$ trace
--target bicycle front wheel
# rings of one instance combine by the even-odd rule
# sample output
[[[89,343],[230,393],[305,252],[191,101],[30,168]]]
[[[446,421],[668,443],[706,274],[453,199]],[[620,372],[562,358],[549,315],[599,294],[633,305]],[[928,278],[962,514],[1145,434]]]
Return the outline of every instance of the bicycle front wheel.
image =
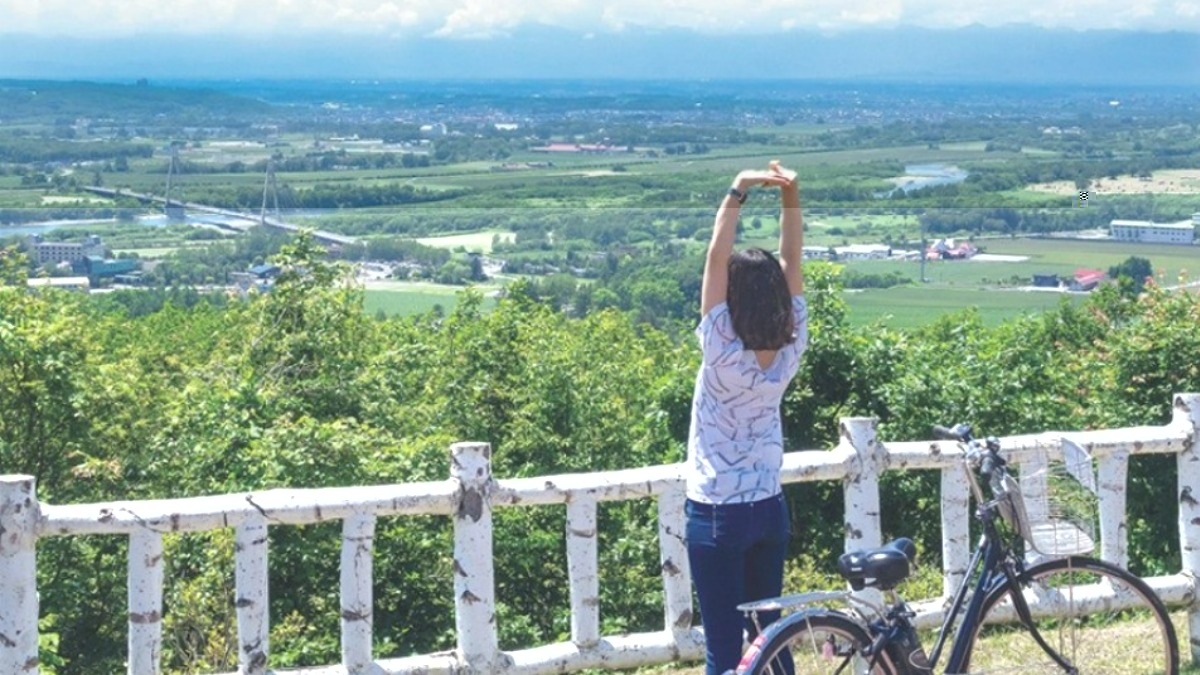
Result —
[[[1082,675],[1177,675],[1179,664],[1176,634],[1163,604],[1143,580],[1116,566],[1093,558],[1069,557],[1038,564],[1027,569],[1019,578],[1023,597],[1031,610],[1032,622],[1046,644],[1061,658],[1061,662],[1045,650],[1019,620],[1007,584],[996,589],[986,598],[964,670],[976,674],[1006,673],[1059,674],[1073,671]]]
[[[860,624],[844,614],[827,611],[811,611],[788,615],[768,627],[753,644],[737,669],[737,673],[751,675],[894,675],[895,671],[884,653],[873,663],[867,654],[871,641],[866,631]]]

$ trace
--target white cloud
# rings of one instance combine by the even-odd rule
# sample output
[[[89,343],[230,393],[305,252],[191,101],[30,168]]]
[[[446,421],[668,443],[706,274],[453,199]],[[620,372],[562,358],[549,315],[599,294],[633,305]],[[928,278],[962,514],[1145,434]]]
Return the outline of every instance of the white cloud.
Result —
[[[803,29],[844,30],[873,26],[910,25],[930,27],[1023,24],[1057,28],[1175,30],[1200,32],[1200,0],[988,0],[982,3],[965,0],[525,0],[0,0],[0,32],[104,36],[149,33],[227,33],[240,34],[301,32],[413,34],[460,38],[485,38],[505,33],[527,24],[553,25],[589,32],[635,28],[676,28],[712,33],[758,33]]]

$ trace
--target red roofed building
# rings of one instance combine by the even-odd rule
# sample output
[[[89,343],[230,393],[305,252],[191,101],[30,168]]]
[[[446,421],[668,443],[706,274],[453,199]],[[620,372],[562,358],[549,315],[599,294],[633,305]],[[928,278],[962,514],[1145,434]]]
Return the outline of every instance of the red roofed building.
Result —
[[[966,241],[956,243],[954,239],[941,239],[929,247],[926,251],[926,260],[962,260],[969,259],[975,256],[978,250],[974,245]]]
[[[1075,270],[1073,280],[1070,286],[1070,290],[1075,291],[1090,291],[1097,287],[1099,283],[1105,280],[1107,275],[1104,271],[1091,269],[1082,268]]]

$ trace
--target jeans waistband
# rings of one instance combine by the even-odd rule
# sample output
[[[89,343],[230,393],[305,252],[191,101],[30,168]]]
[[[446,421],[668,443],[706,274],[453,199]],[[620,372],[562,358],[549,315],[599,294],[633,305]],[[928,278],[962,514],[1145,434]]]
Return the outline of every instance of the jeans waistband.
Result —
[[[712,513],[718,510],[727,512],[752,511],[757,507],[759,508],[776,505],[784,499],[783,493],[779,493],[771,497],[751,502],[737,502],[717,504],[696,501],[689,498],[686,503],[692,511],[699,514]]]

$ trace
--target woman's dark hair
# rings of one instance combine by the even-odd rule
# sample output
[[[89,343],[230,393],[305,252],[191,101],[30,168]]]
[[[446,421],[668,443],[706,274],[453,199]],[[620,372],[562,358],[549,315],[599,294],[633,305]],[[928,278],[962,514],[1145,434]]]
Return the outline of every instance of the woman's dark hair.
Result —
[[[733,328],[746,349],[758,350],[779,349],[794,341],[794,322],[791,296],[782,267],[774,255],[760,247],[734,252],[729,261],[727,300]]]

